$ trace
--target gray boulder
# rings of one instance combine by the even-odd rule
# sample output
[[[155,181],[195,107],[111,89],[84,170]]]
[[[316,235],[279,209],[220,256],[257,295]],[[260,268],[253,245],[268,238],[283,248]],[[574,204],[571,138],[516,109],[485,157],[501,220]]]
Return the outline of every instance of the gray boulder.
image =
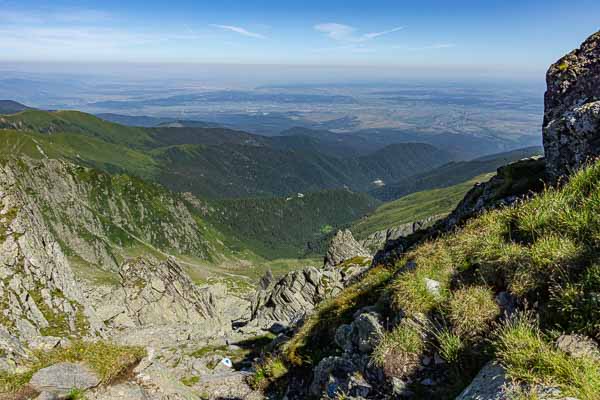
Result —
[[[325,267],[333,267],[339,265],[348,260],[358,257],[370,258],[371,256],[369,252],[360,244],[355,240],[352,234],[349,230],[340,230],[335,235],[330,244],[325,257]]]
[[[600,360],[600,350],[597,344],[591,339],[582,335],[561,335],[556,342],[556,346],[561,350],[573,357],[588,357]]]
[[[34,374],[29,383],[32,388],[39,392],[46,392],[60,396],[66,395],[73,389],[77,389],[86,390],[95,387],[100,384],[100,379],[96,373],[83,364],[67,363],[59,363],[40,370]]]
[[[547,90],[545,96],[545,105],[543,129],[543,139],[548,173],[552,178],[557,179],[581,167],[589,159],[600,155],[600,75],[600,31],[588,38],[579,48],[564,56],[549,68],[546,78],[547,84]]]
[[[345,324],[338,327],[334,339],[337,345],[346,352],[353,352],[357,351],[361,353],[371,353],[380,340],[383,335],[383,328],[379,320],[379,314],[372,312],[360,314],[351,324]]]
[[[455,400],[502,400],[506,399],[505,387],[507,380],[504,368],[497,364],[490,362],[484,366],[472,382]]]

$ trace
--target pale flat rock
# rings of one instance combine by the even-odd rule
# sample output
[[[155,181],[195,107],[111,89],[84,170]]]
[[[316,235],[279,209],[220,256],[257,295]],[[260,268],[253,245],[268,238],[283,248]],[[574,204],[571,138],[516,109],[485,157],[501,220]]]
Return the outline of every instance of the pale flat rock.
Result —
[[[43,369],[35,373],[29,383],[32,388],[40,392],[47,392],[59,395],[65,395],[75,388],[85,390],[99,385],[100,379],[97,374],[88,367],[83,364],[67,363],[59,363]]]
[[[123,400],[153,400],[157,397],[151,397],[144,388],[134,383],[126,383],[108,387],[101,388],[91,393],[85,395],[88,400],[112,400],[116,399]]]

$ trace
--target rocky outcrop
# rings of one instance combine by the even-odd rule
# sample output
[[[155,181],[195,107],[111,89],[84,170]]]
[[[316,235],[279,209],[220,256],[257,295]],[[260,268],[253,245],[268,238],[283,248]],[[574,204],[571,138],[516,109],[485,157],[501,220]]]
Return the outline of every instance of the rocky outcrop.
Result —
[[[274,325],[281,327],[290,327],[300,321],[316,307],[322,301],[337,294],[370,266],[371,256],[354,238],[348,229],[337,233],[329,246],[325,260],[325,267],[321,269],[310,267],[288,273],[278,280],[274,279],[269,270],[259,281],[259,289],[254,296],[251,306],[250,324],[267,330]]]
[[[196,287],[178,264],[172,258],[162,262],[152,258],[138,258],[124,264],[120,269],[121,287],[112,292],[97,310],[98,314],[107,325],[118,329],[136,327],[158,326],[170,324],[193,324],[215,317],[214,302],[209,290]]]
[[[0,165],[0,305],[0,320],[9,333],[24,343],[33,342],[41,336],[60,336],[72,334],[82,335],[95,332],[101,328],[101,324],[94,316],[92,308],[86,304],[84,296],[76,280],[69,262],[57,238],[43,216],[43,210],[39,203],[32,200],[21,185],[22,178],[14,164]]]
[[[543,129],[543,139],[548,172],[552,179],[557,179],[581,167],[588,159],[600,156],[600,32],[597,32],[586,40],[580,47],[563,57],[550,67],[546,75],[547,89],[545,96],[545,105]]]
[[[256,293],[251,308],[251,320],[253,324],[268,329],[275,323],[286,326],[292,325],[299,321],[308,313],[313,310],[319,302],[340,292],[343,288],[343,277],[342,272],[336,269],[318,269],[314,267],[309,267],[302,270],[290,272],[277,281],[269,283],[261,290]]]
[[[433,216],[417,221],[411,222],[387,229],[376,232],[364,239],[359,241],[359,243],[363,248],[368,250],[374,256],[378,251],[384,247],[387,242],[397,241],[401,238],[411,235],[420,230],[430,226],[442,216]]]
[[[325,258],[325,267],[332,267],[357,257],[370,257],[370,253],[357,242],[349,230],[341,230],[336,233],[329,246]]]
[[[64,161],[47,159],[37,160],[24,158],[5,162],[3,166],[4,171],[3,182],[9,181],[23,204],[35,207],[35,217],[44,227],[48,233],[59,239],[62,252],[84,264],[107,271],[117,271],[127,247],[145,248],[149,251],[160,252],[173,252],[193,255],[200,258],[207,258],[211,252],[210,243],[204,239],[201,229],[186,205],[189,200],[178,197],[159,186],[126,176],[113,176]]]
[[[337,356],[326,357],[319,362],[313,371],[313,377],[309,392],[312,396],[323,398],[334,398],[342,394],[359,399],[366,398],[375,394],[377,399],[381,392],[381,387],[384,383],[382,371],[373,365],[369,356],[381,339],[384,331],[381,322],[381,317],[377,312],[364,310],[364,312],[357,312],[353,321],[349,324],[340,325],[336,331],[334,342],[341,350],[341,354]]]
[[[22,371],[34,358],[33,349],[48,350],[63,345],[72,338],[106,338],[121,344],[161,347],[201,343],[209,338],[221,336],[232,329],[230,324],[218,318],[213,290],[195,286],[179,262],[161,253],[169,248],[202,256],[207,248],[194,218],[183,203],[166,191],[126,177],[113,177],[61,161],[5,160],[0,166],[0,370],[9,372]],[[151,256],[126,261],[127,246],[143,248],[163,261]]]
[[[511,204],[517,200],[530,193],[542,190],[544,186],[545,170],[545,164],[543,159],[539,157],[531,157],[499,168],[496,175],[486,182],[475,185],[467,194],[451,214],[440,223],[443,230],[448,230],[468,219],[473,217],[487,210]]]
[[[508,378],[505,370],[502,366],[495,362],[488,362],[481,370],[471,383],[455,400],[500,400],[521,398],[525,395],[529,398],[534,398],[540,400],[578,400],[562,393],[560,389],[554,387],[542,385],[533,385],[519,384]]]

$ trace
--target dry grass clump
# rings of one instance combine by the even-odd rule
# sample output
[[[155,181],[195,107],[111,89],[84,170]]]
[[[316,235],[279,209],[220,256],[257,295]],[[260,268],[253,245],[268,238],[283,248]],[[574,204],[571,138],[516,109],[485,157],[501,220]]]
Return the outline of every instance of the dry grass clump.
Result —
[[[384,369],[387,376],[391,376],[400,377],[409,375],[417,369],[420,365],[421,356],[425,348],[425,342],[422,328],[417,324],[409,320],[405,319],[393,330],[384,334],[372,354],[371,358],[376,365]]]
[[[479,335],[486,332],[489,328],[491,323],[500,315],[500,309],[494,298],[494,294],[490,288],[481,286],[472,286],[459,289],[453,292],[448,303],[448,307],[447,316],[452,326],[453,331],[456,335],[469,337]]]

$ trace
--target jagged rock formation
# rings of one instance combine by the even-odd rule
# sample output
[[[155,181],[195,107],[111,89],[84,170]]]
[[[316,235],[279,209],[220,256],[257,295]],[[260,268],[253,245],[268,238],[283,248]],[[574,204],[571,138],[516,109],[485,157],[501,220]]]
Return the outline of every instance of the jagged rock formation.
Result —
[[[276,323],[287,326],[298,322],[320,302],[342,290],[343,286],[343,277],[341,271],[334,269],[318,269],[314,267],[309,267],[302,270],[290,272],[276,282],[269,283],[264,289],[257,292],[251,305],[251,319],[254,324],[267,329]]]
[[[183,201],[160,187],[137,179],[124,176],[112,176],[59,160],[34,160],[23,158],[18,161],[14,160],[8,161],[4,167],[11,176],[24,204],[35,204],[38,208],[38,218],[47,225],[47,229],[59,238],[62,251],[72,258],[76,257],[85,263],[101,269],[116,271],[124,257],[121,247],[143,247],[160,252],[173,252],[190,254],[202,258],[209,258],[210,244],[203,238],[200,228]]]
[[[270,271],[260,280],[260,288],[256,293],[251,305],[251,324],[268,330],[274,324],[285,327],[294,325],[313,310],[320,302],[338,293],[369,267],[371,259],[368,253],[353,237],[349,230],[337,232],[328,249],[324,268],[308,267],[298,271],[289,272],[276,282]]]
[[[127,177],[112,177],[62,161],[4,160],[0,165],[0,370],[10,373],[24,370],[37,357],[31,350],[49,350],[59,346],[68,346],[72,339],[82,338],[86,340],[106,339],[117,344],[147,346],[151,349],[206,345],[207,341],[230,334],[231,325],[217,317],[218,298],[211,288],[199,288],[193,284],[178,260],[164,255],[168,249],[202,257],[211,251],[195,219],[183,201],[164,190]],[[192,398],[173,394],[185,392],[186,387],[168,373],[168,367],[154,361],[139,371],[144,388],[130,393],[150,393],[147,398]],[[144,249],[145,256],[127,261],[128,246]],[[46,380],[36,386],[37,390],[46,390]],[[149,357],[154,357],[156,350],[150,350]]]
[[[330,244],[325,257],[325,267],[332,267],[340,264],[347,260],[348,260],[358,257],[370,257],[369,252],[360,245],[354,238],[352,234],[349,230],[340,230],[335,235]]]
[[[40,204],[31,200],[28,194],[21,185],[21,177],[13,164],[0,165],[0,301],[3,306],[0,315],[1,323],[11,334],[26,342],[33,342],[41,336],[62,336],[70,333],[83,334],[96,331],[101,327],[101,323],[93,315],[93,311],[85,302],[84,296],[75,278],[67,258],[54,234],[44,218]]]
[[[600,156],[600,31],[591,36],[577,49],[563,57],[550,67],[546,75],[547,89],[545,96],[545,105],[543,129],[543,137],[548,173],[554,180],[579,168],[589,159]]]
[[[383,378],[382,371],[371,363],[370,355],[382,336],[383,332],[380,315],[373,311],[359,312],[351,323],[341,325],[336,329],[335,342],[342,352],[339,356],[327,357],[320,361],[313,372],[313,379],[309,391],[314,396],[319,396],[323,394],[334,397],[341,392],[357,398],[366,398],[371,394],[379,392],[380,388],[374,390],[373,383],[383,384]]]
[[[180,265],[170,258],[163,262],[150,258],[139,258],[123,264],[119,272],[121,279],[121,286],[109,294],[107,301],[103,301],[97,311],[105,323],[115,328],[142,327],[152,325],[165,325],[173,323],[180,323],[193,324],[215,317],[214,301],[209,290],[202,290],[195,286],[183,271]]]
[[[375,255],[380,249],[384,247],[387,242],[396,241],[401,238],[408,236],[416,232],[429,226],[439,218],[438,216],[433,216],[417,221],[411,222],[387,229],[376,232],[370,235],[365,239],[358,242],[364,248],[370,251],[371,255]]]

